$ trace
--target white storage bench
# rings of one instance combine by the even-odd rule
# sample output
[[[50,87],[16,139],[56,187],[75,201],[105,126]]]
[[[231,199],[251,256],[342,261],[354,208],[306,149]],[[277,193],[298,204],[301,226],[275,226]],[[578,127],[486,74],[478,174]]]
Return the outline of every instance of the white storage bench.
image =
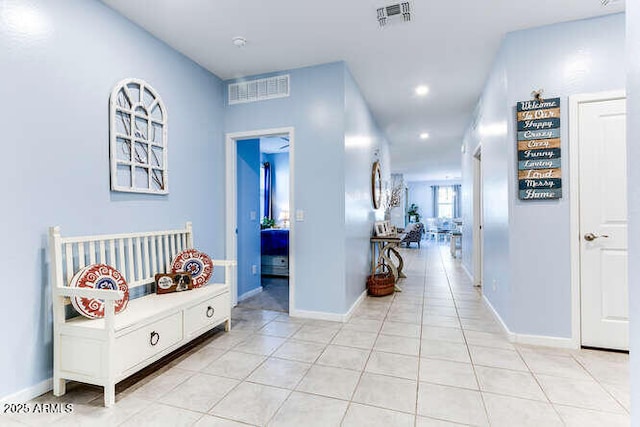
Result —
[[[213,260],[215,277],[220,275],[219,267],[224,267],[225,283],[211,283],[201,288],[175,293],[159,295],[153,293],[130,300],[128,306],[122,313],[114,315],[114,302],[122,298],[124,294],[120,291],[71,288],[67,286],[76,272],[88,264],[105,263],[117,268],[127,279],[130,295],[148,291],[156,273],[169,272],[175,255],[182,250],[194,247],[191,223],[187,223],[185,229],[112,235],[101,235],[78,237],[61,237],[59,227],[50,228],[50,243],[53,307],[54,358],[53,377],[54,396],[64,395],[66,380],[78,381],[104,387],[104,404],[108,407],[115,403],[115,384],[224,322],[226,331],[230,330],[230,282],[235,261]],[[66,320],[67,310],[72,296],[103,299],[105,306],[105,317],[101,319],[90,319],[80,316]]]

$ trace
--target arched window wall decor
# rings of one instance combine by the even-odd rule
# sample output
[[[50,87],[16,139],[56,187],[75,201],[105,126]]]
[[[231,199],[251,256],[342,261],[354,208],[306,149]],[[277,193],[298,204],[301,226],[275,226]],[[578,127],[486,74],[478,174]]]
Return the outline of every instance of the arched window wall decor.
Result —
[[[111,93],[110,102],[110,151],[111,173],[111,190],[116,191],[155,194],[168,194],[167,153],[167,114],[165,106],[157,92],[145,81],[138,79],[125,79],[117,84]]]

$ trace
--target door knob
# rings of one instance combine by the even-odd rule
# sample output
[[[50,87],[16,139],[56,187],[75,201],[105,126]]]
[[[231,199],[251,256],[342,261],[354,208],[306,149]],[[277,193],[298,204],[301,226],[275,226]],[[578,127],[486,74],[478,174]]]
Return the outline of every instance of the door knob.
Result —
[[[593,241],[599,238],[609,238],[609,235],[601,235],[594,233],[588,233],[584,235],[584,239],[588,241]]]

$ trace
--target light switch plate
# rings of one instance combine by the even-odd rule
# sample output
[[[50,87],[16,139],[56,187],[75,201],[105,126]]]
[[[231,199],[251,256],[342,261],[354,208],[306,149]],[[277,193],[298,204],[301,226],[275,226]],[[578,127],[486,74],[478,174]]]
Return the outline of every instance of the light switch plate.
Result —
[[[253,221],[257,220],[257,212],[255,211],[251,211],[250,214],[250,220]]]
[[[296,221],[304,221],[304,210],[300,209],[297,209],[296,212]]]

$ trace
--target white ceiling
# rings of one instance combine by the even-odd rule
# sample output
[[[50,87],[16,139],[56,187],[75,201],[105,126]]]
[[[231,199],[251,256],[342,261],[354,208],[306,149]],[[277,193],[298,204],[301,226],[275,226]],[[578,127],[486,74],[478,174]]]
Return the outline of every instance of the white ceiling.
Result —
[[[276,137],[264,137],[260,138],[260,152],[268,154],[289,153],[289,141],[288,137],[274,136]]]
[[[515,30],[623,11],[625,2],[618,0],[604,8],[599,0],[412,0],[414,14],[412,23],[393,22],[381,29],[376,21],[376,8],[398,2],[391,0],[333,0],[311,1],[289,0],[102,0],[107,4],[220,77],[226,79],[341,60],[346,61],[361,89],[378,123],[391,143],[392,171],[405,174],[406,180],[427,180],[460,177],[460,148],[463,136],[504,33]],[[414,95],[414,87],[420,84],[429,85],[430,92],[424,99]],[[241,35],[249,41],[242,50],[232,45],[231,39]],[[417,135],[426,131],[431,135],[427,141],[420,140]]]

